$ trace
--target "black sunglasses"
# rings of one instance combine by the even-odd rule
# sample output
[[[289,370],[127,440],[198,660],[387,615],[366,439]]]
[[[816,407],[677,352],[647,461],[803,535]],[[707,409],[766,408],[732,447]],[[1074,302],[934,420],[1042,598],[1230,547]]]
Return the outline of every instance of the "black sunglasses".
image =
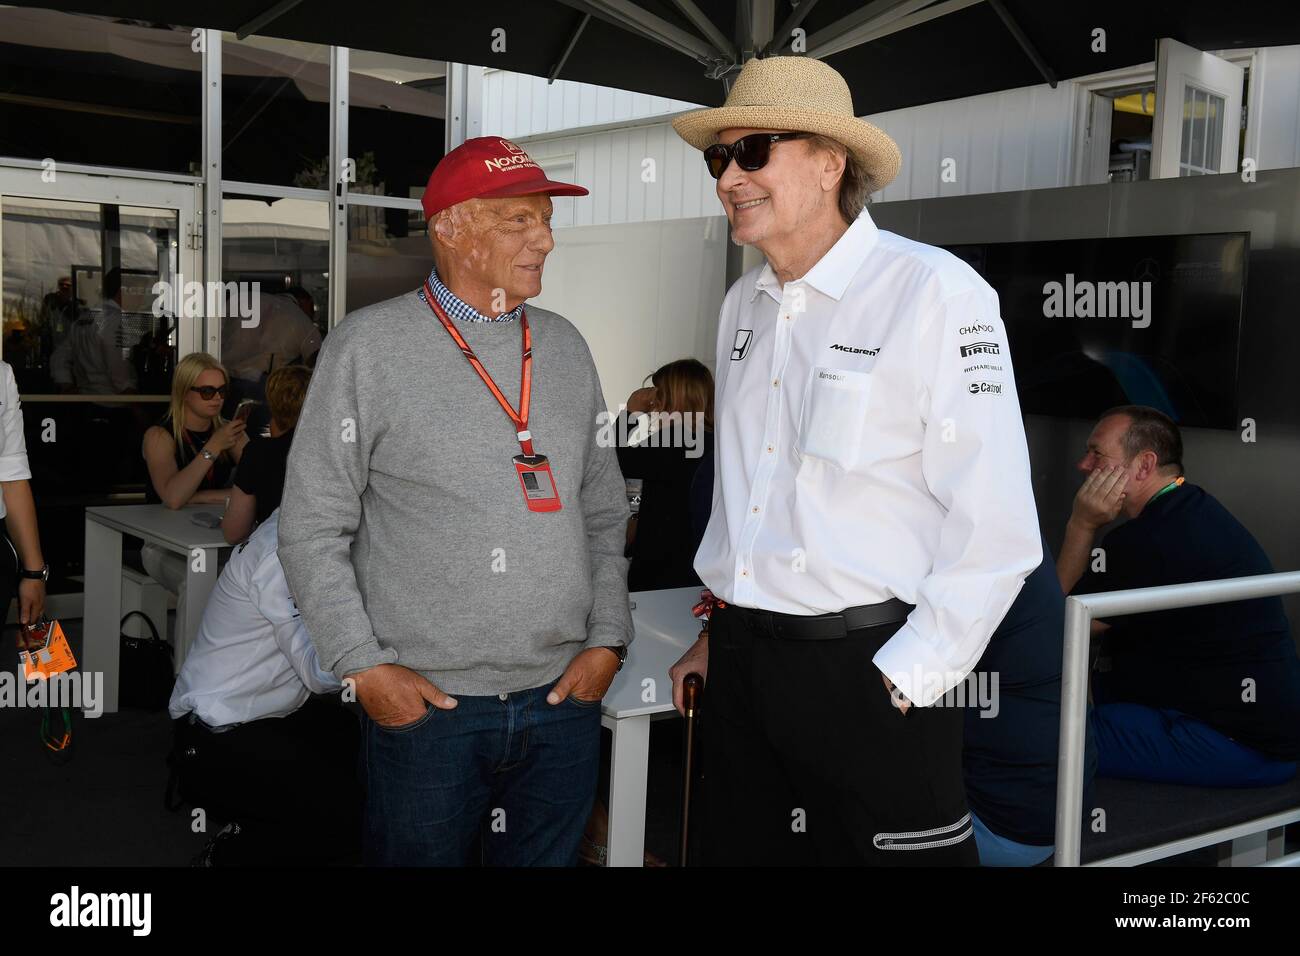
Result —
[[[219,395],[224,398],[227,393],[227,386],[210,386],[192,387],[191,390],[197,392],[203,400],[210,400]]]
[[[715,144],[704,149],[704,156],[709,172],[715,180],[720,178],[734,158],[738,166],[743,170],[752,172],[764,167],[769,160],[771,144],[779,141],[806,138],[812,134],[802,132],[784,132],[780,133],[755,133],[741,138],[729,145]]]

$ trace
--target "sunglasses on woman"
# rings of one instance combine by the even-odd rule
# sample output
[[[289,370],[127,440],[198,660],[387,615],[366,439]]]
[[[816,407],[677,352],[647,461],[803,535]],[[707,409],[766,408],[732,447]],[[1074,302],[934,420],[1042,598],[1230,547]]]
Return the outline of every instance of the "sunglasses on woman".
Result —
[[[227,386],[209,386],[193,386],[191,390],[197,392],[203,400],[208,401],[219,395],[224,398],[227,393]]]
[[[711,145],[704,150],[704,156],[709,172],[715,180],[720,178],[734,158],[740,169],[750,172],[763,168],[769,160],[771,144],[781,141],[806,138],[812,134],[800,132],[783,132],[781,133],[756,133],[745,136],[728,145],[720,144]]]

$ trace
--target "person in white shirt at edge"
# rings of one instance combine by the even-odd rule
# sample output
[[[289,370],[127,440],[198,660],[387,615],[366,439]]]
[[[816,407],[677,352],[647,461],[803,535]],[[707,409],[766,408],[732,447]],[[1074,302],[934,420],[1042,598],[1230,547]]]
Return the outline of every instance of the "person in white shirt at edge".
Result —
[[[893,140],[855,115],[846,81],[820,60],[775,56],[747,62],[722,107],[676,118],[674,129],[705,155],[737,244],[758,246],[768,261],[731,286],[721,308],[717,361],[715,486],[710,520],[694,565],[716,603],[704,634],[670,672],[679,709],[682,677],[693,671],[706,676],[709,701],[702,848],[707,862],[717,864],[974,865],[979,861],[961,779],[962,710],[940,699],[971,671],[1042,553],[1024,434],[996,292],[950,253],[877,229],[863,205],[898,172],[902,160]]]
[[[0,518],[4,518],[5,530],[4,558],[0,561],[0,621],[7,616],[9,606],[16,593],[19,601],[19,624],[36,624],[42,618],[49,569],[42,556],[34,498],[30,486],[31,472],[25,446],[24,425],[16,378],[8,363],[0,361],[0,447]],[[17,636],[18,646],[23,649],[36,645],[20,626]]]
[[[233,554],[222,571],[205,610],[197,638],[181,670],[168,707],[176,723],[179,783],[186,801],[227,823],[211,856],[213,863],[292,864],[356,861],[359,851],[361,797],[354,770],[359,734],[357,719],[337,701],[311,698],[313,694],[337,694],[342,682],[319,666],[317,654],[289,590],[277,553],[279,513],[277,509]]]

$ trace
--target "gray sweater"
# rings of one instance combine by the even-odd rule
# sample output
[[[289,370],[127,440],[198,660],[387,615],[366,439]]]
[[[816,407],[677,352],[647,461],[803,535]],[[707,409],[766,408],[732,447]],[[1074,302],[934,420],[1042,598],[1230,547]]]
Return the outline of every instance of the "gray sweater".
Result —
[[[473,695],[514,692],[550,683],[583,648],[631,643],[632,633],[623,552],[629,511],[615,449],[597,445],[598,414],[606,410],[589,348],[577,330],[560,315],[528,307],[534,354],[530,428],[537,453],[549,456],[562,508],[550,513],[528,511],[512,458],[521,452],[513,425],[426,304],[413,292],[352,313],[328,336],[318,359],[289,456],[279,529],[279,557],[323,667],[339,677],[390,661],[420,672],[447,693]],[[518,408],[521,344],[520,323],[513,321],[456,324],[512,405]]]

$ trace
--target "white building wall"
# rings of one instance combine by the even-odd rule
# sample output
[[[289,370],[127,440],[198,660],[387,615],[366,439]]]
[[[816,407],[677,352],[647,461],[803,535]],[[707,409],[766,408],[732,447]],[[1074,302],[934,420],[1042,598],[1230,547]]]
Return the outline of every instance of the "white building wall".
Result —
[[[572,158],[575,180],[591,188],[592,196],[572,201],[572,224],[591,225],[719,215],[723,213],[699,154],[685,145],[671,129],[668,118],[694,104],[563,81],[547,86],[545,79],[495,70],[484,77],[484,129],[520,139],[537,159]],[[1045,84],[879,113],[865,117],[897,139],[905,162],[896,180],[872,201],[888,201],[1071,186],[1077,83],[1062,80],[1055,90]],[[1300,166],[1300,45],[1260,49],[1252,76],[1250,131],[1246,155],[1254,154],[1260,169]],[[943,160],[955,160],[955,182],[942,182]],[[642,162],[655,160],[655,180],[642,181]],[[633,126],[581,132],[581,128],[619,122]]]
[[[1257,55],[1257,76],[1252,76],[1255,116],[1251,116],[1251,139],[1258,135],[1258,169],[1300,167],[1300,45],[1262,48]]]
[[[680,358],[694,357],[714,369],[719,306],[723,297],[727,235],[726,220],[721,216],[560,229],[556,235],[556,247],[547,258],[542,294],[531,301],[562,314],[578,328],[591,349],[608,407],[615,410],[657,367]]]
[[[568,200],[556,200],[557,223],[585,226],[723,215],[723,211],[699,152],[688,146],[666,123],[568,136],[549,136],[539,140],[524,139],[521,143],[548,172],[572,158],[573,168],[564,170],[592,192],[590,196]]]
[[[904,160],[898,177],[873,199],[878,202],[1054,187],[1069,185],[1075,93],[1074,83],[1061,82],[1055,90],[1045,84],[895,110],[864,117],[888,133],[898,144]],[[952,182],[943,182],[944,161],[950,160]]]
[[[483,129],[486,134],[517,138],[543,135],[584,127],[667,115],[693,108],[695,104],[672,99],[559,79],[552,85],[545,78],[499,70],[486,70],[483,79],[482,101]]]

